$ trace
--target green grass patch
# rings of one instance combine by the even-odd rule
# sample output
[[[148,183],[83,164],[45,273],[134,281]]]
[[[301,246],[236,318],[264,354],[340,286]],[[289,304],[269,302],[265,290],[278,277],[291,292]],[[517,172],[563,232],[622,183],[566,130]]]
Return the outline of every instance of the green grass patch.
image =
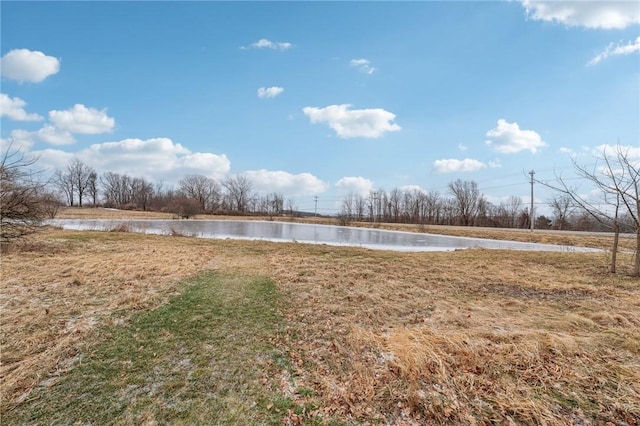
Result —
[[[127,327],[109,327],[102,330],[99,343],[87,346],[84,354],[73,370],[62,376],[60,382],[53,386],[36,388],[26,402],[3,412],[2,424],[280,424],[281,415],[265,408],[269,403],[282,397],[264,385],[264,378],[276,349],[272,342],[281,321],[277,309],[279,297],[275,284],[266,278],[204,273],[186,282],[184,292],[157,310],[134,315]]]

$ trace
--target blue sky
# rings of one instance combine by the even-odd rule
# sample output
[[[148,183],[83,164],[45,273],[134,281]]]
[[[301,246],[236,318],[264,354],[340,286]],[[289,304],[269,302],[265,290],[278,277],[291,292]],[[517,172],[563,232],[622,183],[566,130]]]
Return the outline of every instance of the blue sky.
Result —
[[[512,194],[529,201],[528,170],[535,169],[537,178],[550,181],[556,173],[572,176],[571,156],[587,166],[603,145],[624,144],[640,160],[640,6],[639,2],[543,1],[490,2],[1,2],[2,103],[2,142],[39,156],[39,165],[49,170],[62,169],[74,155],[100,172],[127,173],[171,185],[187,174],[199,173],[218,179],[244,173],[260,192],[283,192],[299,209],[313,210],[316,195],[321,213],[336,213],[342,194],[411,186],[447,194],[447,184],[455,179],[475,180],[488,199],[495,203]],[[535,195],[541,209],[549,195],[541,186]]]

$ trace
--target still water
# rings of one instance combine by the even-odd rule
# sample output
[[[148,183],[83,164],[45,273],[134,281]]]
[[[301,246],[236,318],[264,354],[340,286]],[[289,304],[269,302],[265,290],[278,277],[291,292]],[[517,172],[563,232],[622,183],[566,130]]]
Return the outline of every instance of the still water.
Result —
[[[460,237],[363,228],[270,221],[212,220],[105,220],[60,219],[47,221],[47,224],[73,230],[111,230],[125,225],[129,231],[165,235],[178,234],[202,238],[264,240],[278,242],[292,242],[348,246],[397,251],[449,251],[459,249],[477,248],[543,251],[597,251],[599,250],[567,246],[529,243],[510,241]]]

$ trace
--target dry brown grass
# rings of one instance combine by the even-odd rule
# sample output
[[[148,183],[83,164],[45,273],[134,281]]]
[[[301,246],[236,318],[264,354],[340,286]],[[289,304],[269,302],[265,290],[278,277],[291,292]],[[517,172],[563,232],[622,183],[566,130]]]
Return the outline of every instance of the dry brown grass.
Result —
[[[81,208],[75,207],[61,207],[56,214],[56,218],[61,219],[106,219],[104,220],[117,219],[171,219],[176,216],[170,213],[128,210],[124,210],[105,208],[99,208],[85,207]]]
[[[640,420],[640,281],[629,277],[615,277],[603,273],[602,255],[499,252],[473,250],[450,253],[394,254],[353,250],[315,249],[315,255],[300,257],[294,247],[288,252],[279,251],[271,260],[277,281],[291,294],[289,341],[302,379],[320,392],[339,416],[372,420],[376,423],[409,424],[441,423],[482,424],[493,421],[538,424],[573,424],[591,420],[635,424]]]
[[[0,367],[0,377],[2,381],[2,404],[21,401],[28,396],[32,388],[45,379],[53,381],[77,360],[78,345],[104,321],[120,321],[133,311],[150,308],[162,302],[179,289],[174,286],[177,281],[206,267],[215,253],[215,248],[190,239],[173,246],[167,239],[152,240],[142,235],[117,233],[73,233],[51,230],[2,252],[2,289],[0,293],[2,344],[2,363]]]
[[[606,254],[524,252],[471,250],[442,253],[396,253],[352,248],[246,241],[212,240],[120,233],[48,230],[23,245],[2,254],[1,326],[2,340],[2,410],[27,398],[33,386],[50,386],[82,356],[83,342],[93,339],[100,324],[124,321],[132,311],[156,307],[177,291],[176,281],[207,268],[272,277],[286,296],[282,308],[286,327],[278,341],[293,364],[292,386],[312,388],[319,410],[350,423],[356,419],[374,423],[407,424],[457,423],[462,424],[519,423],[559,425],[587,422],[640,425],[640,281],[624,274],[606,274]],[[630,255],[623,255],[622,264],[631,265]]]

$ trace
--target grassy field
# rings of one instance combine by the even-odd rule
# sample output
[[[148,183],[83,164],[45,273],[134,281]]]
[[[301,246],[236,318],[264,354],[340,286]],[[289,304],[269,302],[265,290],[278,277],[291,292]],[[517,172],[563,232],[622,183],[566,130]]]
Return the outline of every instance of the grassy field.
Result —
[[[450,252],[400,253],[353,248],[253,241],[211,240],[114,232],[81,232],[50,229],[2,252],[0,403],[1,424],[549,424],[640,424],[640,280],[627,275],[633,256],[623,253],[619,275],[606,273],[607,253],[559,253],[471,250]],[[589,237],[585,245],[601,244]]]

